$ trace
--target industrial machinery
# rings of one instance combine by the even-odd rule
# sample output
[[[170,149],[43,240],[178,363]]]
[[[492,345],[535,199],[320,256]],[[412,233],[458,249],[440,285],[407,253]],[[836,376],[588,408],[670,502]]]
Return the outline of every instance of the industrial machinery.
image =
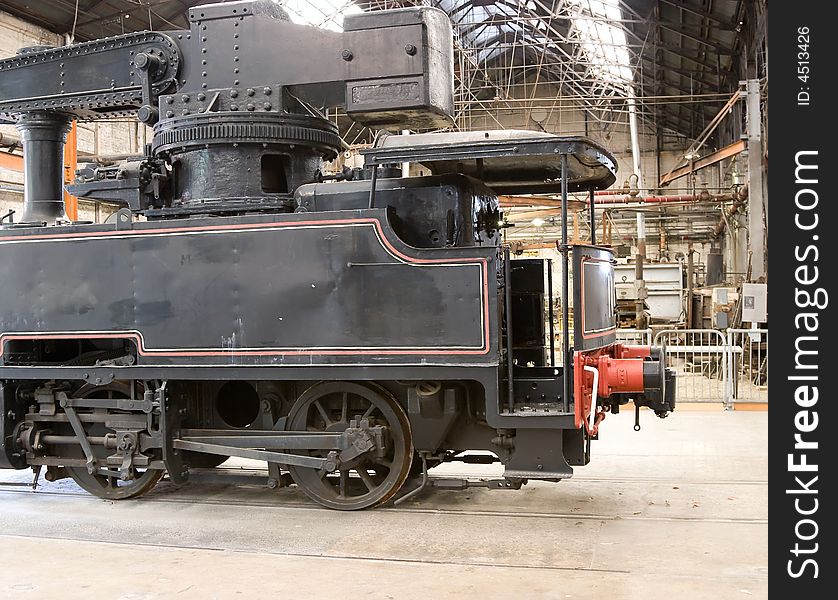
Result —
[[[506,490],[535,479],[559,481],[587,462],[603,416],[631,399],[665,417],[674,407],[673,383],[658,349],[615,344],[613,253],[601,246],[563,246],[562,298],[569,299],[572,270],[575,332],[571,338],[565,309],[562,348],[531,336],[552,320],[541,303],[520,298],[553,292],[543,261],[513,261],[500,239],[498,193],[561,192],[565,205],[568,192],[606,187],[615,180],[615,159],[587,139],[508,131],[379,136],[359,169],[325,180],[319,166],[340,151],[342,139],[323,111],[340,106],[356,121],[372,127],[445,128],[453,112],[452,33],[445,13],[424,7],[350,15],[339,33],[293,24],[275,3],[258,0],[205,5],[189,9],[189,30],[137,33],[64,47],[27,49],[0,63],[0,114],[14,120],[21,134],[26,172],[24,220],[0,228],[0,467],[45,469],[48,481],[70,476],[84,489],[106,499],[143,495],[166,473],[173,484],[184,483],[191,468],[214,466],[231,456],[267,461],[271,487],[295,482],[309,497],[328,507],[347,510],[376,506],[394,497],[409,477],[428,485],[427,469],[441,462],[501,460],[505,476],[481,485]],[[62,201],[62,147],[71,119],[95,119],[134,114],[155,132],[144,158],[115,166],[83,166],[70,190],[75,196],[123,205],[106,224],[67,222]],[[390,165],[406,161],[424,163],[432,176],[394,179]],[[511,347],[527,351],[523,361]]]

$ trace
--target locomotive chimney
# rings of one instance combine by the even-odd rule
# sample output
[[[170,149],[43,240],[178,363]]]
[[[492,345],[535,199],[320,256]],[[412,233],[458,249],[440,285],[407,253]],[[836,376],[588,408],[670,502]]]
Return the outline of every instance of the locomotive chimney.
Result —
[[[16,127],[20,133],[23,148],[24,168],[24,203],[22,221],[28,223],[44,222],[48,224],[54,224],[56,220],[66,218],[63,196],[64,143],[72,122],[67,115],[51,112],[39,111],[20,114],[17,119]]]

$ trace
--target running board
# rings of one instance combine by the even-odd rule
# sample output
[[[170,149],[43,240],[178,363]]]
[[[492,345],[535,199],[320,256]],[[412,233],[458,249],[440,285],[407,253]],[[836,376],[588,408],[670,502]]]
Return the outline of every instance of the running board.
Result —
[[[452,478],[434,477],[429,479],[425,487],[432,487],[440,489],[459,490],[464,490],[470,488],[482,488],[504,490],[518,490],[526,483],[525,479],[505,477],[501,479],[473,480],[462,478]]]

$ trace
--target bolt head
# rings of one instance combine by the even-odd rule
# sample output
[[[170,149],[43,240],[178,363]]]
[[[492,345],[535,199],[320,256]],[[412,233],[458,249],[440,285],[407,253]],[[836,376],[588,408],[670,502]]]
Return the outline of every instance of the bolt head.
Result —
[[[341,54],[343,60],[347,61],[351,61],[354,57],[353,53],[352,51],[348,49],[344,49]]]
[[[407,44],[405,47],[405,51],[408,55],[413,56],[417,53],[417,47],[413,44]]]

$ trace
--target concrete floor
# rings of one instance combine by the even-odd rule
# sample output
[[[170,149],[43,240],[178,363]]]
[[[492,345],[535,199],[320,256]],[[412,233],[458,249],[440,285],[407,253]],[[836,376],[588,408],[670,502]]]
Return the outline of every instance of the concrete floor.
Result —
[[[37,491],[1,484],[27,481],[29,472],[0,471],[0,598],[96,598],[132,600],[175,598],[417,598],[524,598],[695,599],[766,598],[767,592],[767,412],[682,411],[663,421],[644,411],[642,432],[633,433],[631,412],[607,417],[590,466],[577,469],[575,478],[556,484],[534,482],[519,491],[431,491],[400,506],[343,514],[316,507],[294,488],[272,491],[263,487],[264,475],[244,464],[225,464],[234,481],[206,471],[180,490],[164,482],[142,500],[111,503],[85,495],[70,481],[42,484]],[[499,468],[449,464],[431,473],[495,475]]]

